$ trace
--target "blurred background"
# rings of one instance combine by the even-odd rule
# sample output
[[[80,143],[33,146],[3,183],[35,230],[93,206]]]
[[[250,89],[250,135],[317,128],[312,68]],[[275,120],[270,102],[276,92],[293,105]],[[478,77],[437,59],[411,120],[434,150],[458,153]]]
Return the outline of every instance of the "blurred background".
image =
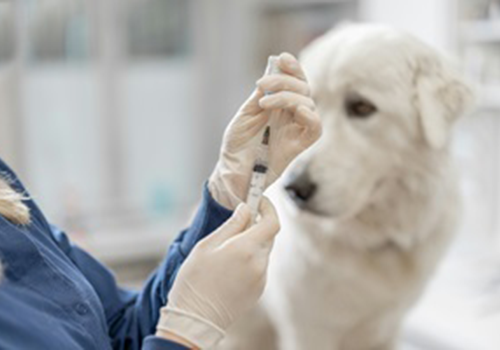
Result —
[[[454,150],[462,171],[462,189],[466,203],[460,235],[422,301],[409,318],[404,338],[407,349],[446,350],[500,350],[500,0],[106,0],[0,0],[0,154],[19,174],[52,221],[65,229],[74,241],[83,246],[115,270],[120,281],[129,286],[138,287],[165,253],[169,243],[188,221],[200,196],[202,186],[215,163],[224,127],[262,74],[267,56],[284,50],[297,54],[309,42],[339,22],[358,20],[382,22],[406,29],[440,49],[456,56],[467,75],[477,84],[480,98],[477,110],[457,126]]]

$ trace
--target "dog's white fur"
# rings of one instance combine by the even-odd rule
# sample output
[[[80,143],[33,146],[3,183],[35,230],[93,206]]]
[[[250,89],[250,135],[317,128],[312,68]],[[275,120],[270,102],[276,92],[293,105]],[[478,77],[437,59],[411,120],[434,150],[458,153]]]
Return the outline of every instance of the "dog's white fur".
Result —
[[[279,183],[273,194],[282,222],[282,231],[275,244],[268,277],[268,286],[261,305],[237,325],[221,348],[229,349],[336,350],[370,350],[395,348],[403,316],[418,298],[454,233],[460,207],[455,174],[449,152],[449,136],[452,125],[472,101],[472,92],[438,53],[410,35],[388,27],[364,24],[348,26],[331,31],[311,44],[303,53],[301,59],[323,122],[324,131],[321,140],[294,163],[290,171],[307,171],[318,189],[309,206],[312,212],[297,209],[285,199]],[[346,94],[360,94],[376,106],[378,112],[366,119],[349,119],[344,106]]]

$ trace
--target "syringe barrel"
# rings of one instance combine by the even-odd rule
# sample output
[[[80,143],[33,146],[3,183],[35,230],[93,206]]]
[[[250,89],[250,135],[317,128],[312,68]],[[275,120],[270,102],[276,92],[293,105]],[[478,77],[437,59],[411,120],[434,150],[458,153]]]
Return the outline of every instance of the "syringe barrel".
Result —
[[[262,197],[264,190],[265,192],[266,178],[266,173],[262,172],[254,171],[252,175],[250,187],[247,197],[246,202],[250,209],[252,214],[252,219],[254,223],[258,215],[259,207]]]
[[[269,126],[267,126],[263,138],[263,142],[259,144],[258,149],[257,158],[253,168],[251,182],[249,187],[249,191],[247,195],[246,202],[251,209],[253,221],[254,223],[258,213],[259,207],[266,184],[268,156],[269,148],[268,150],[269,139],[271,136]],[[265,73],[267,75],[280,74],[281,72],[278,65],[279,61],[279,56],[270,56],[268,62]],[[280,111],[278,110],[270,113],[280,113]],[[266,94],[270,94],[267,91]]]

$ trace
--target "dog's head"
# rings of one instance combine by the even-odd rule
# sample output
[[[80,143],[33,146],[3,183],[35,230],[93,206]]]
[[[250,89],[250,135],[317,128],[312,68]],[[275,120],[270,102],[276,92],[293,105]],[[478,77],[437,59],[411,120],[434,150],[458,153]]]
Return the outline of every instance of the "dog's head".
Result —
[[[447,153],[451,128],[455,121],[471,104],[472,92],[438,53],[411,35],[389,27],[366,25],[348,25],[330,32],[315,41],[304,50],[301,59],[323,122],[323,135],[319,142],[299,158],[291,167],[285,180],[287,191],[301,210],[308,214],[328,218],[343,219],[355,216],[368,204],[377,188],[387,179],[423,166],[425,158]]]

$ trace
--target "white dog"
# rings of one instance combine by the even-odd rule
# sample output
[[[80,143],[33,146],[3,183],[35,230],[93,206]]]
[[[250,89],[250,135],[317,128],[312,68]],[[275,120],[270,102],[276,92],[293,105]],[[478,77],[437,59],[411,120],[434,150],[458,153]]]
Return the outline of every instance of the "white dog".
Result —
[[[269,283],[260,307],[235,327],[221,348],[263,350],[363,350],[394,349],[404,315],[418,298],[454,233],[460,207],[455,174],[449,152],[449,138],[452,125],[472,101],[471,91],[438,53],[410,35],[391,28],[373,25],[350,25],[328,33],[311,44],[303,53],[301,59],[323,122],[324,131],[321,140],[292,165],[285,182],[274,188],[283,229],[276,242],[268,277]],[[288,203],[284,203],[284,187],[288,193]]]

